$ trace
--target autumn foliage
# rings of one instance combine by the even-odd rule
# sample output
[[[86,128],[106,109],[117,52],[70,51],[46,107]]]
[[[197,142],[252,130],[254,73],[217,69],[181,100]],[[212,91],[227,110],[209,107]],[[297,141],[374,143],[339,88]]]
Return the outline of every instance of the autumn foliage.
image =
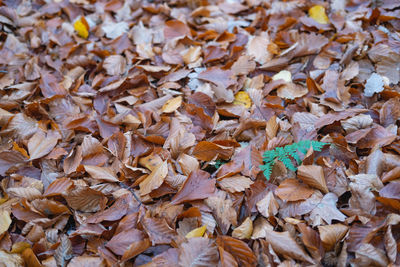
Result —
[[[400,0],[334,0],[328,1],[280,0],[155,0],[0,0],[0,266],[146,266],[349,266],[400,266]],[[297,151],[299,144],[321,144],[316,150],[310,145]],[[268,180],[259,167],[268,162]]]

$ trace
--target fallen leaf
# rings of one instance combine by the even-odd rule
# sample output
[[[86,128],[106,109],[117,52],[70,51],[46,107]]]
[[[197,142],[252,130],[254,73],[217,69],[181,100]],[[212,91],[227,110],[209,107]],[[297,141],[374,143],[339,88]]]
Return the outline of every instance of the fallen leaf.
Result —
[[[81,17],[75,21],[73,25],[75,30],[79,36],[86,39],[89,35],[89,28],[88,24],[85,19],[84,17]]]
[[[313,165],[302,165],[298,167],[298,169],[297,174],[299,179],[310,186],[316,188],[320,190],[324,193],[328,193],[329,191],[327,187],[324,175],[323,169],[321,166]]]
[[[276,253],[290,257],[301,261],[305,261],[309,263],[314,263],[313,259],[309,256],[307,254],[302,247],[299,246],[289,232],[278,232],[270,230],[266,230],[267,234],[265,238],[266,242],[268,242]]]
[[[179,258],[179,266],[185,267],[188,266],[213,266],[217,265],[218,259],[218,252],[214,241],[207,238],[197,237],[189,238],[187,243],[183,243],[181,246]]]
[[[279,186],[275,191],[275,195],[279,197],[281,199],[285,201],[295,201],[307,199],[309,197],[313,194],[314,190],[310,188],[306,185],[302,183],[300,183],[295,179],[285,179]]]
[[[240,226],[236,227],[233,231],[232,233],[232,237],[239,239],[250,239],[250,238],[252,235],[253,229],[253,225],[252,220],[248,217],[247,217]]]
[[[309,16],[317,22],[321,24],[327,24],[330,22],[325,12],[325,8],[323,6],[319,5],[314,5],[316,6],[311,7],[308,12],[309,12]]]
[[[120,55],[111,55],[106,58],[103,63],[103,67],[106,71],[108,75],[120,75],[124,73],[125,72],[126,62],[125,58]]]
[[[60,136],[57,134],[51,131],[47,133],[47,134],[42,131],[37,131],[29,140],[28,145],[28,149],[30,157],[30,160],[32,160],[40,158],[48,154],[56,145]]]
[[[187,238],[200,237],[204,237],[203,236],[206,231],[207,227],[206,226],[202,226],[197,228],[196,228],[191,231],[184,236]]]
[[[173,112],[179,108],[181,106],[182,102],[182,98],[183,97],[179,96],[168,100],[163,106],[162,108],[162,112],[169,113]]]
[[[383,91],[384,89],[384,82],[382,78],[379,74],[373,73],[372,73],[370,77],[368,79],[365,85],[364,94],[368,97],[372,97],[375,93],[379,93]]]
[[[12,221],[9,212],[5,210],[1,210],[0,213],[0,235],[1,235],[8,230],[9,226],[10,226]]]
[[[215,158],[216,157],[220,157],[221,159],[228,160],[233,153],[233,149],[230,147],[228,147],[220,145],[207,141],[200,141],[195,147],[192,153],[197,159],[205,161],[209,161]]]
[[[248,266],[248,267],[256,265],[256,257],[252,251],[245,242],[242,241],[231,237],[229,236],[218,236],[216,241],[219,247],[221,247],[227,252],[231,254],[236,260],[239,266]]]
[[[344,238],[349,228],[349,227],[342,224],[334,224],[330,225],[318,226],[318,229],[322,243],[325,249],[325,251],[331,251],[337,244],[339,242]]]
[[[110,182],[117,182],[119,181],[114,171],[111,167],[101,167],[88,165],[84,165],[84,167],[87,173],[89,173],[92,178],[99,179]]]
[[[142,196],[148,194],[154,190],[155,189],[159,188],[164,181],[168,173],[168,166],[167,161],[164,161],[157,166],[148,177],[147,177],[139,184],[140,186],[140,193]]]
[[[235,95],[235,99],[233,103],[233,104],[237,105],[241,105],[247,108],[250,108],[252,104],[251,100],[248,93],[243,91],[241,91],[236,94]]]
[[[217,184],[223,189],[227,191],[232,193],[245,191],[245,189],[249,188],[251,184],[253,184],[252,180],[244,176],[231,176],[217,181]]]

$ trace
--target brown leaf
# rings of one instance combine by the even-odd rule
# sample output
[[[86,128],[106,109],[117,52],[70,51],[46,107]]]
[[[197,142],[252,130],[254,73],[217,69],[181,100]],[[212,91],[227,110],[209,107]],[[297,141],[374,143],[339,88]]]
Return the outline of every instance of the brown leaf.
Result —
[[[222,247],[218,246],[219,254],[220,254],[221,266],[224,267],[238,267],[238,264],[235,259],[229,252],[225,251]]]
[[[230,193],[241,192],[245,191],[245,189],[249,188],[252,183],[253,185],[253,181],[250,179],[244,176],[231,176],[217,181],[218,185],[224,190],[230,192]]]
[[[62,266],[66,266],[68,260],[70,260],[73,256],[72,244],[69,238],[65,235],[64,234],[61,238],[59,245],[55,251],[54,257],[58,265]]]
[[[278,232],[266,229],[267,233],[265,240],[271,245],[273,249],[276,253],[290,257],[301,261],[305,261],[309,263],[314,263],[313,259],[307,255],[303,248],[299,246],[289,232]]]
[[[226,252],[230,253],[236,260],[239,266],[255,266],[256,264],[256,257],[252,251],[245,242],[242,241],[231,237],[229,236],[218,236],[216,241],[219,247],[223,248]]]
[[[342,224],[334,224],[330,225],[318,226],[318,232],[319,230],[321,240],[325,249],[325,251],[329,251],[333,249],[337,244],[339,242],[344,238],[349,228],[349,227]]]
[[[0,213],[0,233],[1,235],[8,230],[9,226],[10,226],[12,221],[10,215],[9,211],[3,210],[1,210]]]
[[[85,171],[90,174],[91,177],[97,179],[99,179],[110,182],[117,182],[119,181],[114,171],[111,167],[101,167],[88,165],[84,165]]]
[[[389,262],[383,250],[376,248],[372,245],[367,243],[368,244],[362,244],[355,254],[355,259],[351,262],[354,264],[361,267],[373,266],[377,266],[384,267],[388,266]]]
[[[392,233],[392,227],[393,226],[389,225],[388,226],[385,233],[384,239],[385,249],[388,257],[391,262],[391,263],[395,263],[397,256],[397,244],[395,239]]]
[[[263,216],[267,218],[271,216],[273,216],[277,214],[279,209],[279,205],[275,198],[273,193],[271,192],[273,191],[269,191],[265,196],[265,197],[260,200],[256,203],[257,209]]]
[[[140,245],[141,241],[146,239],[146,238],[145,234],[141,231],[137,229],[131,229],[119,233],[115,235],[107,242],[106,247],[116,254],[122,256],[127,251],[128,251],[131,245],[139,242]]]
[[[206,81],[213,83],[218,86],[222,88],[227,88],[232,85],[236,82],[234,78],[233,77],[233,71],[223,70],[220,68],[216,67],[212,67],[200,73],[197,78]]]
[[[252,237],[253,228],[253,224],[251,219],[249,218],[251,217],[247,217],[240,226],[236,227],[233,231],[232,233],[232,237],[239,239],[250,239],[251,235]]]
[[[285,201],[295,201],[307,199],[309,197],[313,194],[314,190],[310,188],[306,185],[302,183],[300,183],[295,179],[285,179],[279,186],[275,191],[275,195],[279,197],[281,199]]]
[[[41,130],[36,132],[29,140],[28,145],[28,149],[30,157],[30,160],[32,160],[40,158],[48,154],[56,145],[60,136],[54,132],[50,131],[46,134],[42,131]]]
[[[106,265],[103,259],[99,257],[88,256],[82,255],[84,256],[79,256],[75,257],[69,262],[68,266],[85,267],[106,267]]]
[[[316,188],[320,190],[324,193],[328,193],[328,190],[325,179],[323,169],[321,166],[313,165],[302,165],[298,167],[298,173],[297,171],[298,178],[302,180],[305,183],[312,187]]]
[[[120,75],[124,73],[125,72],[126,62],[125,58],[120,55],[113,55],[109,56],[104,60],[103,67],[106,71],[108,75]]]
[[[189,239],[187,243],[183,243],[181,246],[179,258],[179,266],[185,267],[188,266],[213,266],[217,265],[219,259],[218,254],[217,248],[213,240],[206,238],[199,237],[195,237]]]
[[[168,244],[172,242],[176,238],[176,234],[174,230],[170,228],[165,219],[157,218],[150,218],[144,217],[141,221],[143,227],[150,238],[151,242],[153,246],[157,244]]]
[[[64,192],[63,196],[66,200],[68,204],[71,208],[85,212],[95,212],[100,210],[105,204],[107,200],[102,193],[94,190],[87,187],[77,187],[72,191],[68,192]]]
[[[60,195],[65,192],[67,192],[69,188],[73,185],[73,181],[72,183],[71,179],[67,178],[63,177],[65,178],[61,178],[57,179],[50,184],[47,188],[43,194],[43,196],[50,197]]]
[[[191,173],[175,196],[172,199],[170,203],[175,205],[194,200],[200,199],[204,199],[214,194],[215,188],[215,179],[209,179],[210,174],[204,171],[200,170],[196,170]]]
[[[204,201],[211,209],[213,213],[215,219],[223,234],[227,233],[231,225],[236,226],[237,222],[237,215],[235,210],[233,206],[232,200],[228,197],[226,193],[222,191],[216,196],[210,196]]]
[[[86,223],[92,223],[97,224],[103,221],[116,221],[122,218],[127,213],[128,209],[128,204],[126,200],[122,197],[118,199],[117,199],[115,203],[110,207],[107,209],[103,211],[98,212],[91,216],[87,218]]]
[[[26,162],[28,159],[23,155],[19,152],[15,151],[3,151],[1,152],[0,153],[0,175],[5,176],[7,172],[11,167],[15,167],[20,165]]]
[[[164,181],[168,173],[168,166],[167,161],[164,161],[156,167],[148,177],[147,177],[139,184],[140,188],[140,195],[145,195],[150,193],[155,189],[159,188]]]
[[[185,36],[190,36],[190,28],[180,20],[172,20],[165,22],[164,33],[165,38],[168,39],[181,38]]]
[[[333,193],[327,193],[319,203],[312,211],[309,217],[313,220],[314,224],[320,224],[320,220],[322,219],[328,223],[329,225],[333,219],[340,221],[344,221],[347,217],[337,209],[336,204],[338,197]]]

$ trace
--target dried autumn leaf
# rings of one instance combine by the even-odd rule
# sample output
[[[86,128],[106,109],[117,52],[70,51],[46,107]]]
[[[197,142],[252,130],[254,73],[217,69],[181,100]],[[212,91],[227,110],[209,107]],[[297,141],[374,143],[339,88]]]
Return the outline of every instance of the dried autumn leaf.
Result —
[[[86,39],[89,35],[89,28],[87,23],[83,16],[79,18],[79,19],[75,21],[73,25],[75,30],[79,36]]]
[[[349,227],[342,224],[334,224],[330,225],[318,226],[318,230],[320,235],[321,240],[326,251],[329,251],[333,249],[336,245],[339,242],[344,238],[349,228]]]
[[[5,176],[7,172],[11,167],[18,166],[21,164],[25,163],[27,160],[27,158],[19,152],[15,151],[3,151],[1,152],[0,153],[0,175]]]
[[[106,267],[106,264],[103,258],[83,255],[82,256],[78,256],[73,258],[69,263],[68,266],[81,267]]]
[[[298,178],[308,185],[318,189],[322,191],[324,193],[328,193],[329,190],[328,190],[325,179],[323,169],[321,166],[313,165],[302,165],[298,167],[298,173],[297,171]]]
[[[257,265],[256,264],[256,257],[252,251],[245,242],[242,241],[229,236],[218,236],[216,241],[219,247],[221,247],[235,258],[239,266],[244,266],[248,267]]]
[[[366,244],[362,244],[355,254],[355,259],[351,262],[361,267],[374,266],[384,267],[388,266],[389,262],[383,250],[378,248],[376,248],[372,245],[367,243]]]
[[[299,246],[289,232],[278,232],[266,229],[267,233],[265,239],[272,247],[275,252],[279,254],[287,256],[301,261],[305,261],[309,263],[314,263],[313,259],[309,256],[307,254],[302,247]]]
[[[123,256],[122,255],[129,249],[131,245],[137,243],[141,244],[141,241],[146,239],[148,240],[143,232],[137,229],[130,229],[119,233],[115,235],[107,242],[106,247],[108,248],[117,255]],[[146,249],[148,248],[144,247],[142,248]]]
[[[250,239],[250,238],[252,235],[253,229],[253,225],[252,221],[248,216],[243,222],[241,225],[234,229],[232,233],[232,237],[240,239]]]
[[[5,265],[2,266],[9,267],[17,267],[24,266],[24,261],[22,257],[18,254],[8,253],[2,250],[0,250],[0,262]]]
[[[124,73],[125,72],[126,62],[125,58],[120,55],[111,55],[104,60],[103,66],[106,71],[108,75],[120,75]]]
[[[165,220],[166,219],[160,218],[152,218],[144,217],[141,222],[143,226],[144,229],[150,238],[152,245],[161,244],[168,244],[173,240],[175,240],[176,236],[176,235],[175,231],[171,228],[169,226]]]
[[[169,113],[173,112],[179,108],[181,106],[182,102],[182,96],[178,96],[178,97],[173,98],[166,101],[162,108],[162,112]]]
[[[164,181],[168,173],[168,166],[167,161],[164,161],[155,168],[149,176],[147,177],[139,184],[140,188],[140,193],[142,196],[150,193],[155,189],[159,188]]]
[[[197,159],[205,161],[209,161],[213,159],[217,156],[221,158],[221,159],[228,160],[232,154],[234,150],[230,147],[228,147],[216,144],[212,142],[206,141],[200,141],[195,147],[192,153]]]
[[[175,196],[172,199],[170,203],[176,205],[181,203],[199,199],[204,199],[214,194],[215,188],[215,179],[210,179],[210,174],[204,171],[200,170],[196,170],[191,173]]]
[[[72,244],[69,238],[65,235],[64,234],[61,238],[59,245],[55,251],[54,257],[58,265],[62,266],[66,266],[67,262],[68,261],[73,257]]]
[[[38,131],[29,139],[28,144],[28,149],[30,157],[30,160],[32,160],[40,158],[48,154],[56,145],[60,136],[56,133],[50,130],[47,134],[40,130],[41,131]]]
[[[235,210],[233,206],[232,200],[226,196],[226,193],[222,191],[216,196],[210,196],[204,201],[212,211],[215,219],[223,234],[227,233],[231,225],[236,226],[237,222],[237,215]]]
[[[330,224],[333,219],[340,221],[344,221],[347,217],[337,209],[336,204],[338,198],[335,194],[330,192],[326,194],[316,207],[311,211],[310,218],[313,220],[314,224],[320,224],[320,220],[322,219],[329,224]]]
[[[306,185],[302,183],[300,183],[295,179],[285,179],[279,186],[275,191],[275,195],[279,197],[281,199],[285,201],[295,201],[307,199],[309,197],[313,194],[314,190],[310,188]]]
[[[251,100],[248,93],[243,91],[241,91],[236,94],[235,95],[235,99],[233,103],[233,104],[237,105],[241,105],[247,108],[250,108],[252,104]]]
[[[233,176],[225,178],[222,179],[217,181],[217,184],[224,190],[233,193],[246,191],[244,190],[251,187],[249,186],[254,183],[250,178],[243,176],[238,176]]]
[[[43,194],[43,196],[49,197],[54,196],[60,195],[63,193],[68,191],[68,190],[73,184],[72,180],[64,177],[65,178],[61,178],[57,179],[50,184],[47,188]]]
[[[374,95],[376,93],[382,92],[384,89],[384,83],[383,79],[380,75],[376,73],[372,73],[371,75],[366,82],[364,92],[365,96],[370,97]]]
[[[183,243],[181,246],[179,258],[179,266],[185,267],[188,266],[213,266],[217,265],[219,259],[218,254],[217,248],[213,240],[206,238],[198,237],[194,237],[189,239],[187,243]]]
[[[265,197],[260,200],[256,203],[257,209],[263,216],[267,218],[271,216],[273,216],[277,214],[279,209],[279,205],[274,196],[273,192],[271,191],[269,191],[265,196]]]
[[[63,196],[66,200],[68,204],[71,208],[85,212],[95,212],[100,210],[102,206],[104,206],[106,199],[102,193],[94,190],[87,187],[78,187],[73,190],[69,192],[64,192]]]
[[[12,222],[9,211],[4,210],[0,210],[0,235],[1,235],[6,231],[7,231]]]
[[[387,253],[387,255],[391,263],[395,263],[397,255],[397,244],[392,232],[392,227],[393,226],[389,225],[388,226],[385,233],[384,239],[385,245],[385,249]]]
[[[321,24],[327,24],[330,22],[325,12],[325,8],[323,6],[319,5],[315,5],[308,10],[309,14],[309,16],[317,22]]]
[[[114,171],[111,167],[103,167],[88,165],[84,165],[85,171],[90,174],[91,177],[95,179],[99,179],[110,182],[117,182],[119,181]]]
[[[185,235],[186,238],[200,237],[204,237],[203,236],[206,231],[207,227],[205,225],[194,229]]]

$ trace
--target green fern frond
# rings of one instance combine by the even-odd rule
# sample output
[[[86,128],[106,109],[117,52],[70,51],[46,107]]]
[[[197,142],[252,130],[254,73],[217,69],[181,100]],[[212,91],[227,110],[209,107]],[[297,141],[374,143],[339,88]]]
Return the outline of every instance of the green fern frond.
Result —
[[[323,142],[306,140],[302,140],[294,144],[288,145],[284,147],[278,147],[272,150],[266,151],[263,153],[263,157],[264,165],[259,166],[268,181],[272,172],[272,168],[276,160],[281,161],[289,170],[296,171],[297,169],[293,164],[291,158],[293,158],[299,166],[301,164],[301,160],[298,152],[302,153],[304,156],[312,145],[314,151],[321,151],[324,146],[330,144]]]

